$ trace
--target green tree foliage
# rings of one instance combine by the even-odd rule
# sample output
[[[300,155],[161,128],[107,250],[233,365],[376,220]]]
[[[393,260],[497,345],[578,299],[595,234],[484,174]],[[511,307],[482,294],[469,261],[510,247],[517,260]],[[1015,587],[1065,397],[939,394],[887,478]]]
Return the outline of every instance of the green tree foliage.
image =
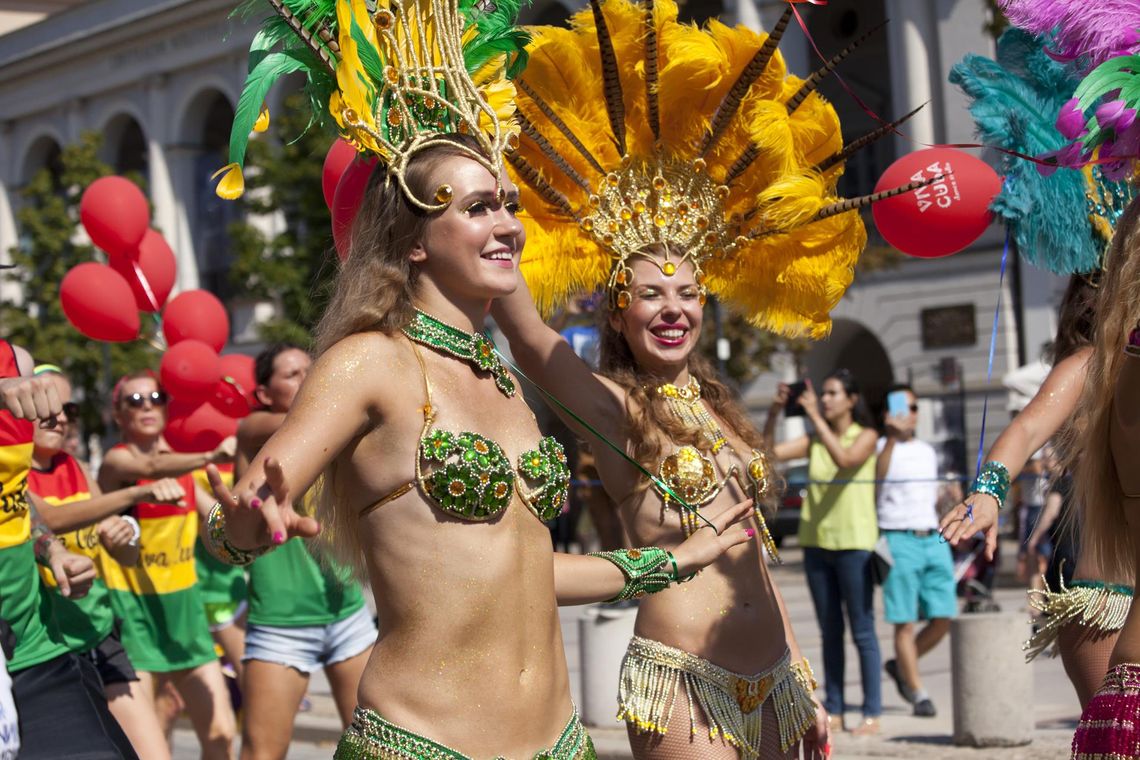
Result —
[[[270,236],[249,222],[237,222],[229,228],[235,259],[230,278],[236,288],[254,298],[271,301],[276,307],[276,318],[259,326],[260,337],[266,341],[287,340],[306,346],[328,299],[337,267],[331,232],[330,214],[323,200],[321,178],[324,158],[333,138],[310,123],[309,101],[299,92],[286,96],[284,108],[273,115],[270,128],[276,140],[251,140],[246,166],[246,192],[241,200],[247,215],[282,218],[281,231]]]
[[[20,204],[16,216],[20,243],[9,252],[16,267],[5,275],[6,279],[19,284],[23,300],[0,301],[0,322],[3,326],[3,337],[28,349],[37,362],[53,363],[63,368],[72,381],[81,409],[84,432],[100,434],[107,432],[106,406],[114,379],[130,371],[157,365],[158,353],[153,346],[157,325],[144,314],[141,340],[123,344],[107,344],[85,338],[67,321],[59,302],[59,286],[66,273],[77,264],[92,261],[106,262],[106,256],[88,243],[80,231],[78,208],[83,191],[97,178],[113,173],[98,157],[102,137],[92,132],[83,135],[78,143],[63,148],[57,165],[42,170],[20,191]]]

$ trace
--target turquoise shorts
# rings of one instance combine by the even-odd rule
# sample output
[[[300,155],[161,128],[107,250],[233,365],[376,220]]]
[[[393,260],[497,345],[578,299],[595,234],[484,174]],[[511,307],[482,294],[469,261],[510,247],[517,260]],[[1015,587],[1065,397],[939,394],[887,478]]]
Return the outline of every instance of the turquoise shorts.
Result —
[[[884,617],[887,622],[894,624],[908,623],[935,618],[951,618],[957,614],[958,609],[952,557],[949,545],[942,541],[937,531],[931,531],[926,535],[920,536],[911,531],[883,530],[888,542],[893,560],[893,565],[883,585]]]

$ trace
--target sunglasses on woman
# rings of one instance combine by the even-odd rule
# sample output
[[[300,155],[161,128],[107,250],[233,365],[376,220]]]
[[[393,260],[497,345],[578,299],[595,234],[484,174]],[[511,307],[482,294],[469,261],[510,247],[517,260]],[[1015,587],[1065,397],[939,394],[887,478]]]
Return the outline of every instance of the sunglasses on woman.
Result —
[[[164,406],[168,400],[168,395],[163,391],[159,390],[148,393],[133,393],[122,397],[121,402],[133,409],[141,409],[148,401],[153,407]]]
[[[80,414],[80,409],[78,403],[74,402],[67,402],[62,405],[62,410],[65,417],[68,422],[71,423],[78,421]]]

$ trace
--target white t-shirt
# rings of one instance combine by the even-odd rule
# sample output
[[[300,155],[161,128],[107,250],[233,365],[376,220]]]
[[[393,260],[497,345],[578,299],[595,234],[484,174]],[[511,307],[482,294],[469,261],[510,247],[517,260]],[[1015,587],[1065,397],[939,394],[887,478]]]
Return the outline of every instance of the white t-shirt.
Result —
[[[884,482],[879,485],[877,506],[879,529],[912,530],[930,530],[939,527],[936,506],[939,485],[937,456],[933,446],[923,441],[914,438],[905,442],[896,441],[891,452],[890,461]],[[880,438],[877,445],[877,451],[881,453],[886,443],[886,438]]]

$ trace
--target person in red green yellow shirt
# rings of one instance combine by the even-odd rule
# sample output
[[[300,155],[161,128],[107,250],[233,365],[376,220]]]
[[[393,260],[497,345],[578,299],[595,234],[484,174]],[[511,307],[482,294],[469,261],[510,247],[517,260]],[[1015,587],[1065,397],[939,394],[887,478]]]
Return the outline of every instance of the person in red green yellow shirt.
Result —
[[[234,440],[228,439],[214,451],[190,454],[174,453],[162,436],[166,425],[166,396],[153,373],[146,371],[126,375],[117,384],[112,395],[113,415],[123,441],[107,452],[99,472],[98,486],[108,492],[169,477],[176,478],[187,496],[182,504],[145,502],[134,505],[130,513],[140,522],[141,561],[135,568],[109,564],[105,578],[114,611],[122,620],[122,641],[140,677],[143,692],[151,699],[172,682],[184,701],[201,746],[203,759],[230,758],[236,722],[221,667],[215,654],[196,574],[194,548],[199,532],[199,515],[208,511],[212,502],[195,484],[191,472],[198,468],[232,459]],[[172,717],[155,703],[160,722]]]
[[[68,550],[87,556],[93,561],[99,574],[85,598],[74,600],[61,595],[52,577],[41,569],[41,580],[51,596],[61,635],[70,650],[92,661],[98,671],[109,707],[140,756],[160,760],[171,757],[167,742],[151,702],[145,698],[138,676],[122,644],[109,593],[103,580],[108,562],[130,567],[137,565],[140,555],[138,521],[124,513],[138,503],[185,504],[186,493],[176,479],[167,478],[103,494],[81,461],[62,449],[77,420],[78,407],[71,400],[71,384],[57,366],[39,365],[34,375],[46,377],[54,384],[64,405],[53,426],[36,428],[34,439],[33,466],[27,482],[41,518]]]
[[[98,674],[91,662],[70,652],[56,626],[49,597],[41,592],[35,562],[48,565],[62,596],[79,600],[87,591],[96,576],[91,558],[71,553],[42,525],[33,526],[33,516],[27,483],[32,462],[34,432],[37,425],[51,427],[62,411],[62,401],[56,388],[47,378],[33,377],[31,355],[5,341],[0,341],[0,616],[15,638],[15,646],[8,663],[19,722],[22,758],[43,759],[67,757],[103,758],[138,758],[129,741],[108,710]],[[66,730],[61,730],[60,716],[66,716]]]

